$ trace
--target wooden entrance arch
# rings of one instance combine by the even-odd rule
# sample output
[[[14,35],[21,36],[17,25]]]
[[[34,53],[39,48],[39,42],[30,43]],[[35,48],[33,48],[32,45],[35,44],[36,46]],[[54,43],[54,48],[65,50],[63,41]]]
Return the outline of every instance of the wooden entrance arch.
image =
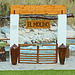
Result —
[[[11,5],[10,8],[11,12],[10,10],[10,47],[14,44],[16,44],[18,47],[18,34],[19,20],[19,14],[34,14],[32,15],[38,14],[36,15],[42,14],[43,16],[43,14],[58,15],[58,36],[57,37],[58,41],[57,39],[58,45],[59,46],[63,43],[65,46],[66,44],[66,31],[67,19],[66,10],[66,6],[64,5]]]

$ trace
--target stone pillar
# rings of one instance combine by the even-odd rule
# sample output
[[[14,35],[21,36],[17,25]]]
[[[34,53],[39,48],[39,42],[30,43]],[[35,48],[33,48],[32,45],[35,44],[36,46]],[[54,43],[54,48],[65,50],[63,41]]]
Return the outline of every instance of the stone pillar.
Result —
[[[19,15],[17,14],[11,14],[10,17],[10,47],[14,44],[16,44],[18,47],[18,33],[19,21]]]

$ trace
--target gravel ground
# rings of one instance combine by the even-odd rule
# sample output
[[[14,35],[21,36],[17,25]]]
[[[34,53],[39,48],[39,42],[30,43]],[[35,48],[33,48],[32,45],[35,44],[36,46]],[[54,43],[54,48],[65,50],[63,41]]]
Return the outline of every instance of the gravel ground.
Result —
[[[16,65],[13,65],[9,63],[9,61],[4,62],[0,62],[0,70],[51,70],[49,69],[54,70],[68,70],[66,69],[70,70],[74,69],[75,71],[75,56],[71,56],[68,58],[66,58],[66,63],[63,65],[58,64],[60,63],[54,64],[24,64],[20,63]]]

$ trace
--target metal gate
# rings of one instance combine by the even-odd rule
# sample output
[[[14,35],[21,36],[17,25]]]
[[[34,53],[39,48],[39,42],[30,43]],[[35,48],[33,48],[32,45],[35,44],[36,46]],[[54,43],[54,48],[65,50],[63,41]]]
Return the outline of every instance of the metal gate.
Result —
[[[18,61],[19,63],[32,64],[53,64],[57,63],[57,44],[51,44],[47,45],[37,46],[33,44],[19,44],[19,56]]]

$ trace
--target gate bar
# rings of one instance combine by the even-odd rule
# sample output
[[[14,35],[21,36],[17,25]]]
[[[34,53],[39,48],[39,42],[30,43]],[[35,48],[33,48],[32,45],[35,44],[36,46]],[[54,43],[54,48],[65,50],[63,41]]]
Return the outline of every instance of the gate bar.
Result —
[[[39,46],[37,46],[37,65],[39,62]]]

